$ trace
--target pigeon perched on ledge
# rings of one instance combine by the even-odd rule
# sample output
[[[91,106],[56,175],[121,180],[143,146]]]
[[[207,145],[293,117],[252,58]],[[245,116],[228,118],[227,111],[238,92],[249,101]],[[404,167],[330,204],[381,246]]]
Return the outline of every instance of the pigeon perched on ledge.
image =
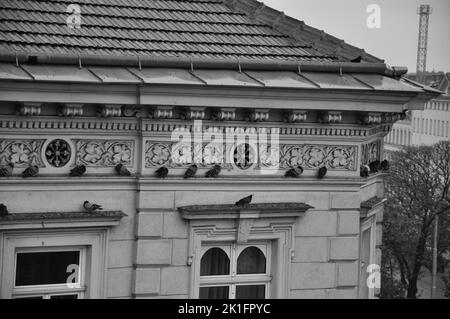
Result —
[[[69,175],[73,177],[79,177],[83,175],[86,171],[86,166],[84,165],[78,165],[71,170]]]
[[[208,178],[212,177],[216,177],[220,174],[221,170],[221,166],[219,165],[215,165],[214,167],[207,172],[206,172],[205,176]]]
[[[197,165],[195,164],[194,164],[190,166],[186,171],[184,175],[184,178],[187,179],[193,177],[196,173],[198,169]]]
[[[26,178],[31,177],[36,177],[39,172],[39,167],[34,165],[29,167],[22,172],[22,177]]]
[[[11,162],[4,166],[1,166],[0,169],[0,177],[8,177],[12,175],[14,166],[14,163]]]
[[[120,163],[115,166],[115,170],[118,176],[130,176],[131,174],[131,172],[122,164]]]
[[[382,161],[380,165],[381,170],[384,172],[388,171],[389,169],[389,163],[386,159]]]
[[[376,160],[374,161],[370,163],[369,162],[370,173],[377,173],[380,169],[380,161],[378,160]]]
[[[0,217],[3,217],[8,215],[9,213],[6,205],[2,204],[0,204]]]
[[[167,168],[165,167],[160,167],[155,173],[158,178],[166,178],[168,176],[168,172],[169,172]]]
[[[365,178],[369,177],[369,173],[370,169],[369,166],[365,165],[361,165],[360,168],[360,176]]]
[[[253,195],[250,195],[246,197],[241,199],[234,204],[237,206],[242,206],[247,205],[251,202],[252,198]]]
[[[102,206],[99,205],[94,203],[90,203],[89,201],[84,201],[83,206],[85,210],[89,213],[92,213],[98,210],[102,210],[103,209]]]
[[[297,178],[303,173],[303,168],[301,166],[297,166],[297,167],[287,170],[284,176],[286,177],[290,177]]]
[[[327,173],[327,169],[326,167],[323,167],[319,168],[317,177],[320,179],[324,178]]]

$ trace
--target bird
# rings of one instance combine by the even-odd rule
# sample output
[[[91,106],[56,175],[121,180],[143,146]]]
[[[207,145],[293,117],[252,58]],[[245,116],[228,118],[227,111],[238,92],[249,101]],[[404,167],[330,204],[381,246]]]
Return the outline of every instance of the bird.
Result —
[[[217,177],[221,171],[221,166],[216,164],[213,168],[206,172],[205,176],[209,178],[210,177]]]
[[[286,172],[284,176],[286,177],[290,177],[297,178],[303,173],[303,168],[301,166],[297,166],[297,167],[292,168],[287,171]]]
[[[102,210],[103,209],[102,206],[94,203],[90,203],[89,201],[84,201],[83,206],[86,211],[90,213],[92,213],[98,210]]]
[[[122,164],[120,163],[115,166],[115,170],[117,174],[117,175],[122,176],[130,176],[131,174],[131,172]]]
[[[22,177],[26,178],[29,177],[36,177],[39,172],[39,167],[35,165],[32,165],[25,169],[22,173]]]
[[[71,170],[70,171],[70,176],[76,176],[78,177],[83,175],[86,171],[86,166],[84,165],[77,165]]]
[[[351,60],[351,62],[356,63],[360,63],[362,60],[362,56],[361,55]]]
[[[327,172],[327,168],[323,166],[324,167],[319,168],[317,177],[320,179],[324,178]]]
[[[186,171],[184,175],[184,178],[187,179],[193,177],[196,173],[198,169],[197,165],[195,164],[194,164],[190,166]]]
[[[246,197],[241,199],[234,204],[237,206],[242,206],[247,205],[251,202],[252,198],[253,195],[250,195]]]
[[[386,159],[382,161],[380,165],[381,170],[384,171],[388,171],[389,169],[389,164],[388,159],[387,161]]]
[[[0,169],[0,177],[7,177],[11,176],[14,168],[14,163],[11,162],[4,166],[1,166]]]
[[[2,204],[0,204],[0,217],[3,217],[8,215],[9,213],[6,205]]]
[[[157,169],[155,173],[158,178],[166,178],[168,174],[169,171],[168,170],[166,167],[159,167],[161,168]]]
[[[370,173],[375,173],[379,171],[380,169],[380,161],[378,160],[376,160],[369,163]]]
[[[360,176],[365,178],[369,177],[369,170],[370,172],[369,166],[365,165],[361,165],[360,168]]]

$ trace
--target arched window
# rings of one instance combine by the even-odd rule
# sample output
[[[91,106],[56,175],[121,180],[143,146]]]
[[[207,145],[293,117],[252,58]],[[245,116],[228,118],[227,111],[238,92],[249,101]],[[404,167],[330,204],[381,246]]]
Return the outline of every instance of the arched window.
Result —
[[[230,260],[228,256],[225,251],[220,248],[212,248],[207,251],[203,254],[201,261],[201,267],[200,274],[201,276],[224,275],[230,275]]]
[[[266,272],[266,259],[264,255],[261,250],[255,247],[248,247],[242,251],[239,256],[237,260],[237,274],[257,274]]]

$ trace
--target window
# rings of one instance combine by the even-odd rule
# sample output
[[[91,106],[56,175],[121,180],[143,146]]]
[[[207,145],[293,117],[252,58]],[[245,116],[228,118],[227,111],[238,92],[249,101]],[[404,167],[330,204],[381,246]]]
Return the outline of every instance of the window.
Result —
[[[83,297],[85,288],[83,284],[84,276],[84,265],[85,253],[83,248],[66,249],[54,248],[56,249],[47,248],[45,249],[18,249],[15,254],[15,268],[13,298],[26,299],[78,299]]]
[[[269,287],[271,280],[269,259],[270,249],[270,245],[266,244],[249,243],[244,245],[235,244],[215,245],[214,246],[206,245],[202,247],[202,255],[200,263],[200,276],[199,297],[202,299],[260,299],[269,298]]]

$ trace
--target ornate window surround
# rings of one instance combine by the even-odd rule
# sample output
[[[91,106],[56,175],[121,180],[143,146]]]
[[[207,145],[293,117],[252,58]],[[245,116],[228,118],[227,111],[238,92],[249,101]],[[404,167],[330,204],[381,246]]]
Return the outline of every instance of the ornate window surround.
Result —
[[[294,251],[294,227],[297,218],[303,216],[307,210],[313,207],[303,203],[260,203],[243,206],[229,205],[203,205],[187,206],[178,208],[182,218],[189,221],[189,237],[188,264],[191,268],[189,297],[195,299],[199,297],[200,266],[202,251],[202,245],[229,242],[243,243],[264,241],[270,242],[272,254],[270,262],[273,270],[270,294],[271,298],[287,298],[289,294],[289,283],[291,263]]]

